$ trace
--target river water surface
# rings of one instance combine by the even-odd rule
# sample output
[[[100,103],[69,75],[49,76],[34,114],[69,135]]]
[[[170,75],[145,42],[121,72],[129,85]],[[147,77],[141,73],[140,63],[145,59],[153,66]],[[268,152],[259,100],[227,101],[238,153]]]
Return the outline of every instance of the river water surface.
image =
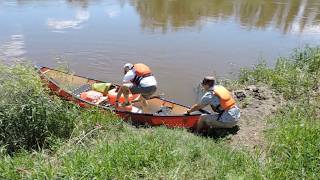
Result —
[[[75,73],[103,80],[120,82],[122,75],[122,65],[127,62],[144,62],[152,68],[159,83],[159,93],[164,93],[168,97],[183,103],[191,104],[195,102],[197,96],[194,89],[199,83],[204,75],[213,74],[220,78],[233,78],[241,67],[249,67],[264,59],[271,67],[279,55],[289,55],[293,48],[303,47],[307,44],[316,46],[320,41],[320,0],[314,0],[90,0],[20,0],[12,1],[0,0],[0,59],[8,63],[18,60],[29,60],[36,64],[55,67],[61,64],[67,64]]]

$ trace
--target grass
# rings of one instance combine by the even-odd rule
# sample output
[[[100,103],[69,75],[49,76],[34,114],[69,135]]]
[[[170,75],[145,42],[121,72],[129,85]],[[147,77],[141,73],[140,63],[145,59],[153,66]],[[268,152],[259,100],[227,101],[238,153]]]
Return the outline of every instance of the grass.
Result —
[[[260,64],[254,67],[252,70],[248,69],[243,69],[240,76],[239,81],[242,83],[249,83],[253,84],[260,83],[264,83],[269,85],[279,92],[283,94],[284,98],[291,100],[299,98],[305,98],[310,99],[315,91],[318,91],[320,88],[320,48],[315,48],[307,47],[303,49],[296,49],[292,55],[287,58],[283,57],[279,58],[274,68],[268,68],[266,64]]]
[[[11,153],[20,149],[40,149],[43,147],[47,147],[60,138],[69,138],[73,128],[74,123],[73,122],[77,116],[76,112],[77,110],[75,106],[69,103],[64,102],[56,98],[49,97],[46,89],[42,87],[42,84],[36,72],[29,65],[18,65],[10,67],[1,65],[0,68],[0,97],[1,101],[0,106],[0,143],[5,144],[8,152]]]
[[[43,148],[52,148],[55,144],[89,129],[97,123],[102,123],[107,120],[109,116],[105,117],[97,110],[90,110],[84,111],[75,105],[71,103],[63,101],[58,98],[49,95],[48,89],[44,88],[38,74],[31,66],[19,64],[11,67],[0,65],[0,97],[1,101],[0,106],[0,144],[6,147],[7,152],[11,154],[21,149],[32,150],[39,150]]]
[[[214,178],[238,177],[259,179],[262,178],[258,161],[244,152],[233,150],[229,148],[222,142],[216,142],[210,139],[206,139],[195,136],[183,130],[172,130],[164,128],[150,129],[133,129],[126,125],[121,131],[111,130],[106,131],[100,130],[95,138],[91,138],[91,142],[83,144],[62,146],[58,153],[53,156],[43,152],[27,153],[21,154],[14,158],[7,157],[0,162],[0,169],[6,168],[2,177],[9,178],[19,178],[23,177],[32,178],[61,178],[72,177],[78,179],[92,179],[90,178],[107,179],[119,178],[122,179],[136,179],[141,178],[152,179],[157,178],[170,179],[183,178],[181,179],[206,178]],[[16,172],[18,167],[21,172]]]
[[[40,116],[36,113],[22,113],[22,117],[29,117],[32,121],[31,125],[24,126],[26,132],[37,138],[41,134],[33,133],[40,122],[46,122],[41,126],[46,128],[45,135],[47,146],[36,148],[21,145],[13,154],[8,154],[7,145],[8,141],[2,140],[0,152],[0,178],[7,179],[95,179],[220,179],[317,179],[320,174],[320,124],[319,120],[320,112],[318,95],[319,85],[320,63],[319,48],[308,47],[304,49],[296,50],[291,57],[279,59],[277,65],[273,68],[261,64],[252,69],[243,70],[237,83],[244,84],[253,84],[262,83],[268,85],[286,98],[288,104],[267,120],[270,128],[266,132],[267,148],[260,152],[254,152],[241,149],[235,149],[229,145],[227,139],[213,139],[200,137],[181,129],[153,128],[135,128],[125,124],[112,114],[102,113],[96,109],[83,110],[54,98],[46,95],[46,89],[43,89],[38,79],[26,80],[17,77],[30,75],[36,77],[33,71],[27,66],[16,66],[10,70],[10,76],[2,76],[0,80],[5,83],[5,77],[11,77],[14,85],[22,85],[33,91],[35,95],[30,97],[30,101],[24,98],[17,98],[13,96],[23,92],[6,93],[14,99],[16,104],[12,105],[6,116],[2,116],[0,123],[1,127],[5,127],[8,117],[13,117],[27,103],[34,111],[47,116]],[[64,131],[52,131],[55,127],[48,125],[55,116],[55,123],[59,123],[60,118],[70,124],[67,136],[58,136]],[[57,116],[52,112],[61,112],[51,107],[56,105],[66,111]],[[29,103],[43,94],[46,99],[41,99],[41,103]],[[6,104],[1,101],[0,111],[5,112]],[[22,123],[29,118],[11,118]],[[11,87],[10,83],[0,88]],[[20,128],[19,123],[14,125]],[[4,72],[6,67],[2,66]]]
[[[243,70],[240,78],[240,82],[247,84],[263,83],[269,85],[276,91],[282,94],[287,101],[286,106],[281,109],[275,117],[270,118],[269,124],[272,128],[268,130],[266,135],[269,145],[265,160],[266,164],[265,175],[268,179],[317,179],[320,174],[320,153],[319,149],[320,145],[320,122],[319,93],[320,86],[319,82],[320,78],[320,48],[307,47],[303,49],[298,49],[288,58],[280,58],[274,68],[270,68],[263,64],[258,64],[255,68]]]
[[[290,105],[282,110],[276,117],[271,120],[271,123],[276,127],[271,130],[267,134],[270,144],[270,150],[268,154],[267,175],[273,179],[285,178],[288,179],[317,179],[320,174],[320,154],[319,150],[320,144],[320,129],[319,112],[314,112],[317,108],[312,105],[301,104],[297,105]]]

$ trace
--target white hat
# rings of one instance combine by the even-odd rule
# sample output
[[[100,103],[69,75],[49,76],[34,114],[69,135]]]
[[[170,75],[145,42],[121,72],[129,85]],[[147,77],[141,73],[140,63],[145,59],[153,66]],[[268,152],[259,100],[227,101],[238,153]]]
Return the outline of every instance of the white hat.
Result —
[[[133,64],[129,63],[126,63],[123,67],[123,68],[127,68],[126,67],[130,69],[134,68],[133,67]]]

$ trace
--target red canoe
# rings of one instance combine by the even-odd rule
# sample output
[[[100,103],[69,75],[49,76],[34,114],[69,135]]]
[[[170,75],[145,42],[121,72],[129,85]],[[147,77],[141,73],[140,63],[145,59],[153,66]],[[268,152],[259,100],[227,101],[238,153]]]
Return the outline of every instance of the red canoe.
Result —
[[[111,105],[105,102],[99,104],[90,102],[80,98],[79,92],[80,93],[90,90],[92,84],[103,82],[98,80],[88,78],[64,72],[46,67],[38,67],[41,78],[47,82],[49,89],[57,95],[67,100],[72,101],[78,104],[82,107],[90,107],[95,106],[107,110],[114,112],[126,121],[130,121],[134,123],[143,124],[153,126],[157,126],[164,125],[170,127],[195,128],[198,121],[200,117],[201,113],[208,113],[207,111],[203,110],[192,115],[183,115],[189,107],[158,97],[153,97],[147,100],[149,106],[143,107],[138,103],[135,103],[132,105],[141,108],[141,112],[133,112],[117,110]],[[112,88],[116,88],[118,86],[114,84]],[[164,114],[162,110],[167,110]]]

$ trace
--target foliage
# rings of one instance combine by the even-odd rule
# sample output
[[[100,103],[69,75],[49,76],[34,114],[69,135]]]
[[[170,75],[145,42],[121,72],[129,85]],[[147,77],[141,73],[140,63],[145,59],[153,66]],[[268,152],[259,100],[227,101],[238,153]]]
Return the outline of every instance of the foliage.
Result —
[[[253,70],[243,69],[240,76],[240,82],[244,83],[248,83],[255,84],[259,82],[265,83],[271,86],[283,94],[284,98],[288,99],[305,98],[309,98],[312,96],[313,92],[319,90],[320,86],[320,48],[315,48],[307,47],[303,49],[298,49],[293,53],[291,57],[287,58],[279,58],[275,67],[276,68],[270,68],[265,64],[259,64]]]
[[[41,80],[34,69],[27,65],[17,65],[10,67],[2,65],[0,67],[0,145],[6,145],[9,152],[12,152],[22,148],[31,150],[46,147],[50,142],[52,143],[57,138],[69,138],[70,135],[74,127],[74,121],[76,118],[76,108],[72,105],[49,96],[45,89],[42,86]]]

